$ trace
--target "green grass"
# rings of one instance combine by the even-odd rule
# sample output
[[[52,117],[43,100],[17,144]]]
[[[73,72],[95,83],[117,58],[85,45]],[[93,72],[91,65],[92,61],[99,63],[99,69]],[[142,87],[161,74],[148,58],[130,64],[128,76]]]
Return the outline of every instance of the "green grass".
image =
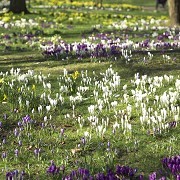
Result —
[[[130,4],[138,6],[155,6],[155,1],[153,0],[144,1],[142,0],[115,0],[111,1],[107,0],[103,2],[107,3],[105,2],[110,3],[117,3],[115,4],[123,3]]]
[[[116,12],[104,10],[88,10],[82,9],[78,12],[84,13],[84,19],[81,23],[78,21],[69,23],[67,19],[78,10],[71,9],[61,10],[41,9],[41,14],[37,8],[31,10],[39,13],[21,16],[15,15],[13,16],[18,19],[22,17],[28,19],[32,19],[42,17],[50,22],[56,20],[58,16],[53,13],[64,12],[68,17],[64,20],[59,20],[57,24],[63,23],[62,30],[57,27],[44,29],[41,27],[34,28],[30,27],[25,29],[17,28],[5,29],[0,27],[0,33],[13,35],[10,42],[1,42],[0,61],[0,72],[4,73],[12,69],[20,68],[22,73],[27,73],[28,70],[34,70],[36,76],[41,73],[46,76],[45,83],[51,82],[52,87],[51,91],[43,88],[42,82],[36,82],[35,77],[28,77],[28,82],[18,82],[14,76],[4,76],[6,83],[0,83],[0,121],[4,125],[0,129],[0,139],[6,138],[8,143],[4,144],[0,140],[0,155],[4,152],[8,152],[7,159],[3,160],[0,156],[0,179],[4,179],[6,172],[16,169],[25,170],[26,174],[25,179],[59,179],[52,176],[47,177],[46,172],[47,168],[50,164],[50,160],[54,160],[57,166],[65,165],[65,174],[71,173],[71,171],[80,167],[88,168],[93,175],[99,172],[106,172],[107,168],[115,168],[116,164],[124,165],[128,165],[133,168],[138,168],[138,174],[144,174],[146,180],[149,174],[162,168],[161,159],[167,156],[177,155],[179,152],[178,142],[180,141],[179,128],[179,123],[177,123],[177,127],[156,135],[152,133],[152,129],[147,126],[143,128],[140,122],[140,106],[135,108],[135,101],[132,96],[132,90],[139,89],[131,82],[137,72],[141,76],[146,75],[150,78],[167,75],[174,76],[173,82],[168,84],[163,81],[165,85],[161,87],[157,88],[157,95],[161,95],[170,88],[175,89],[174,83],[176,79],[179,79],[180,69],[180,59],[179,50],[175,51],[165,51],[164,53],[171,57],[170,62],[163,60],[161,51],[153,51],[153,58],[146,63],[143,60],[147,53],[138,52],[134,53],[131,61],[127,63],[121,56],[117,57],[117,61],[103,60],[100,62],[92,62],[87,58],[80,61],[74,58],[64,61],[57,59],[44,57],[39,49],[35,45],[33,48],[26,44],[19,38],[19,34],[34,33],[42,30],[45,32],[38,35],[41,38],[46,38],[55,35],[61,36],[64,41],[71,42],[78,41],[93,34],[102,33],[111,33],[112,31],[104,27],[98,30],[92,28],[94,25],[111,20],[115,22],[121,20],[119,15],[131,15],[140,19],[149,16],[156,18],[167,17],[167,11],[161,10],[157,12],[140,10]],[[87,119],[89,115],[88,110],[88,106],[97,104],[93,96],[93,92],[95,85],[93,83],[83,95],[84,101],[75,103],[75,111],[73,115],[73,109],[68,96],[76,96],[77,88],[80,85],[82,78],[78,77],[75,81],[75,86],[66,93],[62,93],[64,100],[64,105],[60,104],[49,112],[46,111],[47,104],[41,97],[44,92],[54,99],[60,88],[58,82],[58,78],[62,76],[65,67],[69,73],[64,78],[71,77],[75,71],[82,72],[88,72],[88,77],[92,78],[92,82],[97,81],[102,82],[103,75],[99,73],[103,73],[112,65],[113,70],[121,77],[121,84],[118,88],[109,98],[110,102],[119,101],[115,111],[113,108],[108,109],[108,105],[105,106],[102,112],[96,111],[99,121],[108,117],[110,121],[106,132],[103,136],[98,137],[94,126],[93,128]],[[132,137],[127,133],[123,134],[123,130],[119,129],[114,135],[112,132],[112,128],[115,121],[121,122],[121,118],[127,114],[127,104],[132,105],[132,115],[128,121],[132,126]],[[123,38],[123,34],[128,34],[131,40],[138,41],[147,39],[154,32],[151,30],[139,31],[140,36],[135,36],[136,32],[129,30],[113,30],[114,34]],[[17,123],[28,113],[35,122],[29,127],[25,127],[18,139],[14,134],[15,127],[19,130]],[[141,6],[154,6],[154,1],[132,0],[124,1],[104,1],[104,3],[128,3]],[[92,139],[83,147],[81,140],[86,130],[92,134]],[[158,104],[153,105],[155,97],[150,93],[148,106],[159,111]],[[123,98],[124,91],[122,86],[127,85],[127,95],[130,97],[128,103],[123,102]],[[44,116],[50,117],[51,114],[52,119],[48,121],[46,128],[42,129],[41,124],[44,120]],[[83,117],[85,121],[82,128],[79,128],[78,117]],[[34,149],[41,148],[40,156],[34,156]],[[167,119],[167,123],[174,121],[174,115],[168,115]],[[103,91],[95,87],[99,94],[99,98],[103,100]],[[62,127],[65,129],[65,134],[61,139],[59,136]],[[19,148],[19,155],[17,159],[14,155],[14,149]],[[42,105],[44,109],[42,113],[38,113],[38,105]],[[107,152],[107,143],[109,140],[111,144],[111,150]],[[14,88],[10,88],[8,84],[14,79]],[[17,97],[22,97],[22,105],[19,105]],[[7,94],[7,100],[2,103],[4,94]],[[2,118],[5,113],[9,116],[6,120]],[[27,107],[26,100],[30,101],[30,108]],[[22,140],[22,146],[18,146],[18,140]],[[179,107],[179,100],[173,103]],[[146,85],[148,90],[150,85],[148,82]],[[18,111],[14,112],[14,108],[18,108]],[[70,118],[64,118],[69,114]],[[117,14],[117,18],[112,16]],[[111,89],[111,84],[107,86]],[[35,84],[35,90],[32,89]],[[34,108],[34,114],[31,108]]]

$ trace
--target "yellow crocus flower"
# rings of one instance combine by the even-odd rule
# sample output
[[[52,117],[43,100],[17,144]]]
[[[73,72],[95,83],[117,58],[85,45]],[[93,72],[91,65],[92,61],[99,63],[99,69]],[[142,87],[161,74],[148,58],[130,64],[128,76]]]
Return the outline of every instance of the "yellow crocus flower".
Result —
[[[6,101],[7,99],[7,95],[5,94],[4,93],[3,101]]]
[[[32,90],[35,91],[35,87],[36,88],[34,84],[32,86]]]
[[[4,82],[4,78],[0,79],[0,84],[3,84]]]

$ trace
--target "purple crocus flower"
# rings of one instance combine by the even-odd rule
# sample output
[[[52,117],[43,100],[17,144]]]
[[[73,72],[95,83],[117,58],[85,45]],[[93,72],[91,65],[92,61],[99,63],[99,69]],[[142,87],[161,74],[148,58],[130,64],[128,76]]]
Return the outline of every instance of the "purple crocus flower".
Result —
[[[6,39],[10,39],[11,37],[7,34],[5,34],[3,38]]]
[[[170,32],[166,31],[164,34],[164,35],[167,39],[170,35]]]
[[[108,178],[102,173],[99,173],[95,175],[95,179],[98,180],[104,180]]]
[[[72,172],[71,170],[70,178],[74,178],[77,177],[77,173],[74,169]]]
[[[153,173],[149,175],[149,180],[156,180],[157,174],[156,176],[156,172],[153,172]]]
[[[22,124],[19,120],[18,125],[19,127],[23,125]]]
[[[70,174],[69,176],[63,177],[63,180],[71,180]]]
[[[11,180],[18,179],[19,171],[17,170],[13,170],[15,171],[10,171],[6,173],[6,180]],[[22,179],[20,175],[20,180]]]
[[[160,41],[162,41],[164,39],[164,35],[160,35],[156,38]]]
[[[173,156],[169,158],[167,158],[167,157],[162,160],[163,166],[164,168],[168,168],[170,170],[173,175],[178,175],[180,172],[180,155],[176,155],[178,156]]]
[[[7,156],[6,152],[3,152],[2,154],[2,158],[5,159]]]
[[[131,177],[131,178],[134,177],[134,176],[137,171],[137,169],[130,168],[129,166],[123,166],[117,165],[116,168],[116,173],[117,175]]]
[[[117,180],[117,178],[112,170],[108,170],[107,177],[108,180]]]
[[[176,176],[176,180],[180,180],[180,174]]]
[[[169,127],[171,128],[176,127],[177,122],[175,121],[173,121],[169,123]]]
[[[140,176],[139,174],[139,180],[143,180],[144,178],[145,177],[141,174]]]
[[[39,148],[37,148],[34,150],[34,154],[37,155],[40,153],[41,149]]]
[[[142,46],[144,47],[148,47],[149,45],[150,40],[148,39],[147,39],[143,42]]]
[[[174,174],[175,175],[177,171],[176,166],[174,163],[171,170],[172,174]]]
[[[164,176],[159,179],[160,180],[166,180],[166,176],[165,178]]]
[[[24,170],[22,172],[21,170],[20,176],[20,180],[23,180],[25,175],[26,174]]]
[[[13,180],[13,176],[12,172],[7,172],[6,175],[6,180]]]
[[[51,165],[48,167],[47,172],[47,173],[51,174],[55,175],[53,174],[58,174],[60,170],[60,167],[56,167],[55,163],[52,161],[51,160]]]
[[[14,170],[13,173],[14,176],[17,177],[18,177],[19,171],[18,170]]]
[[[14,130],[14,134],[16,138],[19,134],[18,130],[17,129],[16,127]]]
[[[81,140],[82,144],[85,145],[86,143],[85,137],[82,137]]]
[[[30,116],[28,115],[26,115],[26,116],[22,118],[24,124],[30,123],[32,121]]]
[[[86,178],[89,177],[90,173],[89,174],[89,170],[81,168],[78,169],[78,175],[79,173],[80,177]]]
[[[18,157],[19,151],[17,148],[14,152],[16,157]]]

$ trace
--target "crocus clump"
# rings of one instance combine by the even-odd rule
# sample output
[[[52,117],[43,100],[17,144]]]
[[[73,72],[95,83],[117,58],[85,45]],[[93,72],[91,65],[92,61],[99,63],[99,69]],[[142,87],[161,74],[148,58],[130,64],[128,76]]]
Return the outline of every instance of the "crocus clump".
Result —
[[[113,172],[109,170],[106,176],[104,173],[97,173],[99,174],[95,175],[95,179],[99,180],[106,179],[111,179],[116,180],[117,178],[114,173],[115,172]]]
[[[88,169],[80,168],[77,170],[73,170],[68,176],[64,177],[64,180],[72,180],[76,179],[93,180],[115,180],[127,178],[133,178],[137,170],[129,167],[130,166],[122,166],[118,165],[116,166],[116,170],[115,172],[109,169],[107,172],[108,173],[104,173],[100,172],[92,176],[89,171]],[[139,179],[143,179],[143,175],[139,176]]]
[[[30,116],[28,115],[26,115],[26,116],[22,118],[23,124],[26,124],[32,122],[32,120]]]
[[[24,175],[25,177],[25,172],[24,171],[20,172],[17,170],[12,170],[14,171],[10,171],[6,173],[6,180],[10,180],[19,179],[23,179]]]
[[[78,170],[74,170],[67,176],[62,179],[66,180],[81,179],[92,179],[94,178],[90,177],[90,173],[88,169],[80,168]]]
[[[178,156],[173,156],[169,158],[167,157],[162,160],[163,167],[169,171],[178,179],[179,176],[180,178],[180,155],[176,155]]]
[[[136,169],[131,168],[128,166],[123,166],[117,165],[116,168],[116,173],[118,176],[127,177],[133,177],[137,171]]]
[[[125,38],[118,34],[114,34],[115,38],[111,35],[101,33],[94,36],[90,36],[86,39],[82,39],[80,42],[68,43],[64,42],[66,41],[61,41],[57,43],[53,43],[45,42],[41,43],[40,47],[44,56],[50,57],[54,57],[58,59],[62,59],[63,60],[72,58],[70,57],[75,57],[79,59],[87,58],[95,59],[99,58],[110,59],[114,60],[114,57],[118,58],[117,57],[121,56],[127,59],[131,57],[131,52],[146,51],[152,51],[156,50],[160,51],[175,50],[179,49],[180,46],[179,39],[180,38],[178,34],[174,33],[170,29],[159,35],[154,35],[150,38],[146,38],[136,42],[132,40]],[[127,24],[125,27],[128,28]]]

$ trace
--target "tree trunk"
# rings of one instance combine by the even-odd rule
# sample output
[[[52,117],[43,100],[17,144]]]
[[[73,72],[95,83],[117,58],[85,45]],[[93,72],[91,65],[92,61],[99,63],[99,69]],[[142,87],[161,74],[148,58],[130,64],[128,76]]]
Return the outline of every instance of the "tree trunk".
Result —
[[[170,20],[172,25],[180,25],[180,0],[168,0],[169,12]]]
[[[10,4],[9,11],[13,12],[14,13],[19,13],[24,12],[25,13],[29,13],[29,11],[27,9],[26,4],[26,0],[10,0]]]

